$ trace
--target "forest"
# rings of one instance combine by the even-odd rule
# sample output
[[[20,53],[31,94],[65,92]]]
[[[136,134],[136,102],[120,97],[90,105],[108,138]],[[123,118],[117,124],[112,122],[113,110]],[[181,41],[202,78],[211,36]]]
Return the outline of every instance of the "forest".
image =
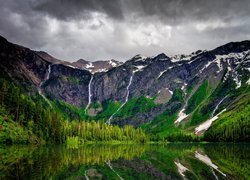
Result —
[[[79,118],[77,113],[69,114],[65,113],[62,104],[47,100],[37,93],[31,96],[27,95],[23,89],[11,82],[4,79],[0,79],[0,143],[12,144],[15,143],[33,143],[37,144],[46,143],[65,143],[67,140],[71,142],[76,140],[80,143],[95,141],[93,142],[102,141],[123,141],[129,142],[129,141],[141,143],[146,142],[148,138],[144,132],[139,128],[136,129],[129,125],[122,128],[116,126],[108,125],[101,121],[85,121]]]

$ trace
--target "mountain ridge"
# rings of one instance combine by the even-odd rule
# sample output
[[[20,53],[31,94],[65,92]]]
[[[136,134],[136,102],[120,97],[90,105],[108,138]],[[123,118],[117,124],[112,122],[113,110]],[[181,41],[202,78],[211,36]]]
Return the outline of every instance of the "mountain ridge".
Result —
[[[163,53],[153,57],[144,57],[140,55],[135,56],[123,63],[112,61],[95,61],[100,64],[94,68],[92,67],[95,62],[90,62],[83,60],[78,60],[78,67],[86,65],[80,68],[75,67],[77,62],[74,64],[61,61],[49,55],[41,57],[41,53],[10,43],[2,37],[0,41],[1,60],[0,65],[3,70],[0,77],[8,77],[25,88],[30,95],[38,93],[46,99],[50,101],[55,100],[65,102],[85,110],[85,118],[89,120],[101,120],[105,121],[110,120],[110,123],[122,126],[129,124],[137,127],[141,126],[151,133],[162,134],[167,130],[170,131],[177,128],[179,132],[181,126],[186,131],[195,131],[195,128],[211,118],[213,112],[217,107],[218,111],[223,107],[230,107],[232,102],[241,94],[248,93],[249,88],[248,81],[249,81],[250,57],[250,40],[239,42],[231,42],[211,50],[199,50],[188,55],[170,56],[170,57]],[[226,96],[229,96],[222,103],[221,100]],[[166,129],[161,130],[160,126],[166,126]],[[102,68],[108,64],[111,66]],[[99,71],[100,67],[105,70]]]

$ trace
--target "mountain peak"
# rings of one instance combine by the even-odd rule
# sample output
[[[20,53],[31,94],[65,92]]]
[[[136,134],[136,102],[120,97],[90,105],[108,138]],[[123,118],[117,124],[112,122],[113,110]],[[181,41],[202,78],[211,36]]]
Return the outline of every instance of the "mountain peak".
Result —
[[[250,40],[244,40],[246,41],[235,42],[231,42],[224,45],[218,47],[211,51],[215,54],[220,55],[232,53],[238,53],[249,50],[250,48]]]
[[[154,59],[162,60],[166,60],[170,58],[164,53],[161,53],[154,57]]]

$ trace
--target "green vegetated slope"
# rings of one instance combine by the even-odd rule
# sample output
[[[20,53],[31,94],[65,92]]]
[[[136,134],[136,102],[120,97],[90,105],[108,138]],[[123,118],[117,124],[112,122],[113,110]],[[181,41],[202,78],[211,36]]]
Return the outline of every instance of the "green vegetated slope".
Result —
[[[103,104],[99,103],[92,103],[89,108],[87,112],[87,116],[88,115],[91,108],[95,109],[99,108],[102,110],[99,112],[94,116],[89,116],[86,118],[97,121],[102,121],[106,122],[119,108],[121,105],[121,103],[119,102],[105,101],[107,102],[101,103]]]
[[[250,94],[248,93],[249,94],[244,94],[239,97],[227,110],[227,111],[220,116],[219,119],[216,120],[205,134],[204,136],[205,140],[212,141],[232,141],[236,142],[243,141],[249,141],[250,137]]]
[[[189,100],[187,104],[186,113],[191,114],[191,118],[189,119],[185,128],[182,126],[178,126],[174,123],[178,116],[180,110],[184,105],[184,94],[182,90],[178,89],[174,91],[173,95],[168,104],[171,108],[167,109],[161,114],[152,120],[151,122],[144,125],[142,127],[146,132],[150,134],[153,140],[161,140],[163,139],[169,141],[199,141],[199,137],[195,136],[192,131],[187,130],[187,127],[197,124],[207,119],[208,118],[204,116],[199,114],[200,113],[201,106],[209,96],[212,90],[212,86],[210,86],[207,80],[200,85]],[[198,114],[201,118],[199,119],[197,118]]]
[[[231,77],[219,83],[215,90],[211,91],[210,95],[203,101],[198,109],[193,112],[190,120],[187,127],[194,125],[197,125],[210,118],[211,118],[212,112],[215,108],[218,103],[223,99],[224,100],[214,114],[215,115],[222,111],[223,109],[227,109],[213,124],[205,134],[205,140],[210,141],[249,141],[250,125],[249,103],[249,99],[250,87],[246,82],[249,78],[249,71],[239,71],[242,78],[241,84],[240,88],[236,88],[236,83]]]
[[[101,109],[100,113],[99,111],[95,116],[89,116],[88,119],[101,121],[99,120],[107,121],[114,113],[114,118],[121,118],[132,117],[138,113],[148,112],[149,111],[158,105],[154,104],[154,98],[148,98],[145,96],[141,96],[139,97],[134,97],[128,100],[126,104],[118,111],[117,110],[121,107],[122,103],[121,102],[117,102],[107,101],[101,104],[102,103],[93,103],[91,104],[89,109],[93,108],[94,109]],[[89,111],[88,109],[88,113],[89,115]]]
[[[183,95],[179,95],[183,98],[175,98],[179,96],[175,92],[172,98],[169,102],[170,105],[175,99],[178,103],[171,109],[166,109],[166,111],[155,118],[149,123],[142,126],[145,131],[150,134],[152,139],[156,140],[163,139],[170,141],[199,141],[204,137],[198,137],[193,133],[195,127],[212,117],[212,113],[220,101],[224,98],[223,101],[214,113],[214,115],[222,111],[223,109],[228,108],[226,112],[222,115],[218,119],[205,135],[205,140],[210,141],[249,141],[249,135],[245,135],[250,133],[249,126],[250,128],[249,120],[250,122],[249,107],[249,99],[250,87],[246,82],[249,76],[249,73],[245,71],[241,71],[240,74],[242,78],[241,87],[237,89],[235,81],[231,77],[219,83],[217,87],[213,87],[215,86],[207,80],[200,84],[196,91],[191,96],[187,102],[187,106],[184,112],[190,116],[178,126],[173,123],[177,118],[180,109],[184,104]],[[191,94],[192,88],[189,88],[189,94]]]
[[[124,128],[120,128],[117,126],[110,126],[103,123],[95,122],[85,122],[86,118],[85,109],[79,108],[60,101],[52,101],[38,94],[28,95],[24,89],[12,82],[2,78],[0,80],[0,143],[62,143],[68,140],[76,144],[88,141],[122,141],[143,142],[147,141],[147,137],[141,129],[136,129],[131,126],[125,126]]]
[[[139,97],[135,97],[129,100],[124,106],[116,115],[116,117],[122,118],[127,117],[131,117],[136,114],[138,113],[147,112],[151,109],[157,106],[154,102],[154,98],[148,98],[145,96],[141,96]]]
[[[203,110],[202,112],[202,108],[204,104],[204,103],[208,102],[208,99],[210,95],[213,90],[213,86],[210,84],[208,80],[205,80],[198,88],[188,101],[187,103],[187,107],[185,111],[186,114],[190,114],[190,118],[187,124],[186,123],[186,127],[194,126],[197,125],[203,121],[208,119],[209,118],[209,114],[212,110],[204,112]]]
[[[144,125],[141,127],[147,132],[151,134],[152,139],[164,139],[170,141],[199,141],[199,137],[195,136],[191,130],[186,130],[191,126],[197,125],[203,121],[207,120],[212,110],[205,113],[201,109],[208,100],[209,96],[213,90],[213,86],[209,84],[209,80],[205,80],[197,89],[190,98],[187,103],[187,107],[185,113],[190,114],[189,121],[185,122],[185,126],[178,126],[174,123],[178,116],[180,110],[184,105],[184,94],[182,90],[178,89],[175,91],[171,99],[168,103],[170,109],[167,109],[161,114],[152,120],[151,122]],[[188,90],[191,91],[193,90]]]
[[[178,113],[182,106],[183,106],[184,100],[184,96],[183,92],[179,89],[176,89],[173,93],[172,97],[168,103],[168,108],[161,114],[157,116],[150,122],[142,126],[142,127],[146,132],[150,134],[150,136],[151,140],[156,141],[162,140],[167,141],[197,141],[199,138],[195,136],[190,132],[186,130],[181,127],[176,126],[174,122],[177,118]]]
[[[18,123],[13,120],[14,117],[10,115],[7,114],[6,110],[2,107],[0,107],[0,143],[27,143],[30,141],[35,143],[36,141],[40,141],[34,134],[32,131],[31,127],[34,126],[33,124],[29,123],[27,128],[24,128]]]
[[[187,108],[186,112],[187,114],[191,114],[189,121],[186,125],[186,127],[194,126],[198,125],[208,119],[211,118],[212,113],[216,106],[223,98],[227,97],[227,99],[225,99],[221,105],[223,106],[223,104],[227,104],[239,95],[243,93],[241,90],[245,91],[247,87],[243,86],[242,88],[237,90],[235,89],[236,85],[232,78],[228,78],[225,82],[220,82],[216,88],[215,88],[206,81],[201,85],[190,99],[190,100],[195,99],[196,102],[198,98],[199,104],[195,109],[194,107],[194,111],[189,111],[190,108]],[[222,110],[220,106],[218,110]],[[206,83],[207,84],[206,88],[204,88]],[[215,114],[219,112],[217,111],[216,110]],[[191,102],[189,106],[192,106]]]

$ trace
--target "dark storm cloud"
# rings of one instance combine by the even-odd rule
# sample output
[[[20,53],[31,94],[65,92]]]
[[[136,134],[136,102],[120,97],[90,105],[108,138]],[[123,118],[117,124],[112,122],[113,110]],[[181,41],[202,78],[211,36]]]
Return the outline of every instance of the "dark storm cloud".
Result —
[[[33,3],[32,6],[33,9],[38,11],[45,12],[60,19],[64,19],[65,20],[73,18],[88,18],[90,12],[101,12],[106,14],[110,16],[110,17],[117,18],[121,19],[123,16],[122,17],[121,6],[120,1],[108,0],[91,0],[93,1],[87,0],[37,0],[39,1]]]
[[[229,20],[231,17],[236,16],[249,15],[249,10],[250,4],[248,0],[235,1],[231,0],[170,0],[166,1],[162,0],[157,0],[153,1],[147,0],[141,0],[141,3],[144,15],[156,15],[163,19],[168,20],[174,24],[184,20],[204,20],[208,19],[221,17],[225,18]]]
[[[129,15],[129,13],[133,13],[137,15],[137,17],[142,19],[146,16],[156,16],[167,23],[175,25],[182,21],[187,20],[204,20],[214,18],[224,18],[225,21],[230,21],[230,19],[239,16],[249,16],[250,5],[249,0],[242,0],[238,1],[232,0],[164,0],[94,0],[48,0],[38,0],[31,3],[33,9],[38,11],[45,12],[60,19],[79,18],[85,17],[88,18],[89,12],[102,12],[106,14],[110,17],[115,19],[118,18],[122,18]]]
[[[11,0],[0,0],[0,34],[13,42],[38,50],[44,50],[59,58],[69,60],[74,60],[80,58],[84,58],[92,60],[115,58],[121,60],[125,60],[136,54],[141,53],[147,55],[155,55],[162,52],[169,54],[182,53],[188,53],[197,49],[209,49],[228,42],[250,39],[250,5],[249,0],[242,0],[238,1],[232,0],[126,0],[31,0],[25,0],[21,1]]]

